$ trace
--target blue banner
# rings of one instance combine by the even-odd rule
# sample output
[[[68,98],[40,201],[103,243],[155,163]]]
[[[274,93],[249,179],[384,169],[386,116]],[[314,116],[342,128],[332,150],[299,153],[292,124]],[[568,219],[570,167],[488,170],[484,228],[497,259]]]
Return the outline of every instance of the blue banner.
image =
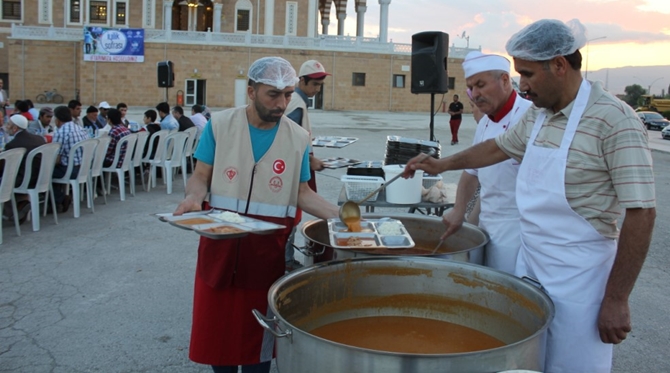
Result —
[[[83,51],[84,61],[115,62],[144,62],[144,29],[123,29],[89,26],[84,28],[84,49]]]

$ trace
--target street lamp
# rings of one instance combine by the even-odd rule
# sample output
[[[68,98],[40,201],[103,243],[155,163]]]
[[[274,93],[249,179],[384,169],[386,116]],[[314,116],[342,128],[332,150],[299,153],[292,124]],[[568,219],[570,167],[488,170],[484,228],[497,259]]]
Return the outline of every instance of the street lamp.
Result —
[[[651,88],[655,82],[656,82],[663,79],[663,77],[658,77],[660,78],[656,78],[650,85],[649,83],[647,93],[648,95],[652,95],[651,92]],[[633,76],[636,80],[637,79],[644,84],[644,83],[640,78]]]
[[[603,37],[599,37],[587,40],[586,45],[586,51],[585,74],[585,79],[589,78],[588,77],[588,71],[589,51],[589,42],[597,40],[599,40],[607,38],[607,36],[601,36]]]

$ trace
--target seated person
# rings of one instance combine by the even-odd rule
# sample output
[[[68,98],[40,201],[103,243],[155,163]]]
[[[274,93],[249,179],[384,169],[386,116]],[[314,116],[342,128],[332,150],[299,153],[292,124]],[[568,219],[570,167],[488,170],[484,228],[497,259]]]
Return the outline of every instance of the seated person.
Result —
[[[193,127],[195,126],[191,119],[185,116],[183,110],[183,108],[179,106],[175,106],[172,110],[172,114],[175,119],[177,119],[178,123],[179,123],[179,127],[178,131],[182,132],[189,128]]]
[[[123,125],[121,112],[116,109],[109,109],[107,113],[107,120],[108,124],[111,128],[109,135],[111,138],[103,165],[105,168],[112,167],[118,142],[124,137],[131,134],[130,130]],[[115,166],[117,168],[121,166],[126,154],[126,144],[124,144],[120,151],[118,162]]]
[[[9,118],[4,130],[11,136],[15,137],[5,145],[5,150],[20,148],[25,148],[26,150],[18,170],[15,186],[20,186],[23,182],[26,169],[26,160],[30,151],[46,143],[43,137],[32,134],[27,131],[28,121],[23,115],[16,114]],[[23,223],[27,217],[30,210],[30,203],[27,195],[21,194],[17,194],[17,209],[19,213],[19,222]],[[39,156],[34,158],[30,166],[31,174],[29,185],[30,188],[34,188],[39,174],[41,158]],[[11,204],[7,203],[4,207],[4,216],[11,219],[13,215]],[[0,178],[4,171],[4,161],[0,165]],[[2,119],[0,114],[0,123],[1,125]]]
[[[58,179],[66,176],[69,159],[69,154],[72,147],[76,144],[89,138],[87,131],[83,128],[75,124],[72,120],[72,115],[70,109],[66,106],[59,106],[54,109],[54,116],[57,129],[54,134],[53,141],[62,144],[57,156],[56,163],[53,173],[53,178]],[[56,205],[60,212],[65,212],[68,210],[72,200],[70,195],[65,195],[65,186],[62,184],[54,184],[53,186]],[[74,155],[73,166],[71,177],[76,177],[79,171],[83,150],[79,149]]]
[[[92,128],[94,131],[99,129],[103,127],[104,126],[99,125],[98,120],[97,122],[98,114],[99,110],[94,106],[89,106],[86,111],[86,115],[82,120],[84,128]]]
[[[143,120],[145,125],[145,130],[149,132],[149,137],[153,136],[153,134],[161,130],[160,124],[156,122],[157,116],[156,112],[153,110],[147,110],[144,114]],[[157,148],[158,142],[158,138],[153,139],[153,146],[151,154],[150,159],[154,158]],[[147,153],[149,149],[150,141],[147,141],[144,148],[143,153],[143,158],[146,157]]]
[[[53,116],[53,109],[49,107],[44,107],[39,110],[38,115],[38,119],[33,121],[29,121],[27,131],[33,134],[38,135],[43,135],[53,132],[52,122]]]
[[[27,102],[22,100],[19,100],[15,102],[15,113],[19,113],[25,117],[30,121],[34,120],[35,119],[29,111],[30,108],[28,103]]]

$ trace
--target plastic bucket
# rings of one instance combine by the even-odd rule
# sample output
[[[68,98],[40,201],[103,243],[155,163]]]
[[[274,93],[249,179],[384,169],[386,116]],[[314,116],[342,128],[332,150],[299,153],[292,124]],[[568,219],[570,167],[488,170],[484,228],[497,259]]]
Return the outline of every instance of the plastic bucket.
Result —
[[[409,179],[405,179],[401,177],[386,187],[386,201],[389,203],[404,204],[412,204],[421,202],[421,195],[423,179],[423,171],[416,171],[415,176]],[[385,174],[385,179],[390,180],[397,175],[403,172],[405,165],[388,165],[383,167]]]

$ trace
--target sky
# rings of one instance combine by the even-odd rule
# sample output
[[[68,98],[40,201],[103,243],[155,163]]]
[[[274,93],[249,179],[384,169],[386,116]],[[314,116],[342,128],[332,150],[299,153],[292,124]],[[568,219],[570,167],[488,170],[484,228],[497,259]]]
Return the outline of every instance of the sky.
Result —
[[[670,0],[563,0],[559,1],[541,0],[392,0],[389,9],[389,21],[388,38],[393,42],[411,44],[411,35],[424,31],[441,31],[449,34],[450,45],[458,47],[482,48],[483,53],[505,54],[505,44],[512,35],[534,21],[545,18],[557,19],[566,22],[577,17],[585,26],[590,43],[582,49],[585,64],[589,71],[610,68],[629,66],[647,66],[670,65]],[[380,8],[378,0],[367,0],[364,31],[366,37],[377,37],[379,33]],[[354,0],[348,0],[344,35],[356,36],[356,16]],[[333,3],[330,19],[329,35],[337,34],[337,19]],[[640,82],[645,86],[651,82]]]

